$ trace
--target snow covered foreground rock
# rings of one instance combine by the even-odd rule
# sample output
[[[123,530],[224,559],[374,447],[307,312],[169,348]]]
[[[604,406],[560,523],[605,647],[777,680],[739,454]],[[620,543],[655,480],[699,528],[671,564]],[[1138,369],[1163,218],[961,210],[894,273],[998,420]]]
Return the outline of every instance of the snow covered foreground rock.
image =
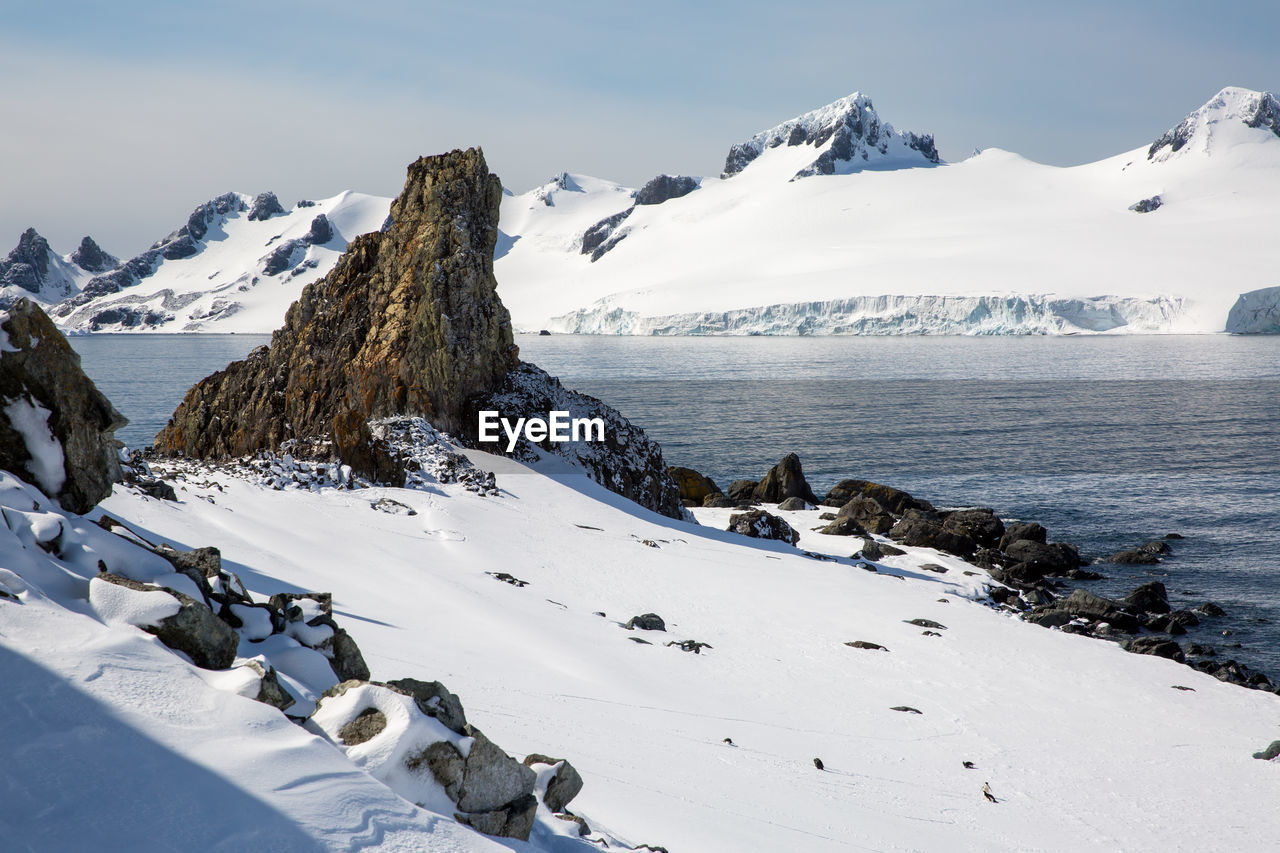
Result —
[[[780,511],[801,534],[800,550],[637,511],[584,476],[471,452],[471,460],[495,472],[503,497],[483,496],[454,483],[413,489],[274,488],[193,464],[174,474],[177,504],[121,489],[103,509],[153,541],[214,545],[257,603],[279,588],[333,590],[332,611],[353,634],[372,673],[449,684],[492,740],[509,750],[570,757],[586,784],[571,806],[598,839],[601,828],[676,850],[725,851],[881,849],[905,845],[921,850],[1244,849],[1280,830],[1269,804],[1278,765],[1251,757],[1275,738],[1280,698],[1227,684],[1174,663],[1018,621],[988,602],[986,573],[933,549],[908,547],[861,570],[847,538],[810,532],[818,510]],[[433,777],[409,767],[430,741],[456,745],[459,712],[440,690],[434,718],[403,692],[369,682],[320,698],[315,724],[300,731],[273,708],[250,700],[258,675],[198,671],[136,628],[76,610],[95,555],[122,572],[122,548],[146,557],[151,585],[173,585],[170,564],[93,525],[42,506],[63,524],[74,565],[41,547],[9,508],[4,587],[20,600],[2,599],[6,679],[24,712],[5,723],[25,743],[55,744],[101,780],[140,765],[149,784],[206,793],[182,815],[210,837],[293,838],[279,849],[483,849],[483,838],[450,835],[453,822],[410,807]],[[107,831],[140,841],[133,849],[164,849],[103,817],[129,795],[97,781],[94,794],[36,771],[52,753],[27,748],[0,769],[21,791],[70,820],[68,827],[3,813],[11,834],[42,850],[63,831]],[[283,633],[252,643],[240,647],[264,655],[291,691],[318,670],[337,680],[324,656]],[[27,661],[59,673],[66,708],[103,702],[112,735],[85,743],[45,704],[47,692]],[[697,656],[660,643],[638,644],[622,625],[632,614],[661,613],[671,641],[708,643]],[[554,850],[578,838],[579,825],[539,809],[528,848]],[[248,828],[223,812],[248,794],[272,807],[275,817]],[[153,741],[130,765],[111,744]],[[27,487],[17,487],[5,504],[41,503]],[[381,497],[411,507],[415,514],[376,511]],[[162,810],[142,824],[155,832],[173,825]],[[499,570],[516,572],[526,586],[494,582]],[[731,510],[694,510],[710,524]],[[1002,802],[993,806],[980,795],[984,781]],[[886,648],[873,654],[845,644],[861,641]],[[926,635],[915,619],[947,626]]]

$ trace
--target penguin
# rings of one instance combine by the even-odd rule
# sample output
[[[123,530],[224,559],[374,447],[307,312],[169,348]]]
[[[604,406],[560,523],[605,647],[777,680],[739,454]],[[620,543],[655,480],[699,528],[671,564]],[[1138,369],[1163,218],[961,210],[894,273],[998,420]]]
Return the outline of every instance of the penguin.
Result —
[[[989,782],[985,782],[982,789],[983,796],[990,802],[995,803],[999,802],[990,791]]]
[[[730,746],[736,746],[730,737],[725,737],[722,742]]]
[[[814,765],[817,769],[821,771],[825,769],[824,764],[820,758],[815,757],[813,760]]]
[[[976,765],[971,761],[966,760],[962,762],[964,769],[976,769]]]

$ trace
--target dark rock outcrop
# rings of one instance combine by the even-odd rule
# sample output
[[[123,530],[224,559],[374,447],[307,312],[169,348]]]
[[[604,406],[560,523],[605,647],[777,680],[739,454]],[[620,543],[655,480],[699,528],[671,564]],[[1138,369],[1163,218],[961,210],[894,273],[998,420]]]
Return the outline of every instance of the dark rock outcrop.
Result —
[[[973,508],[942,513],[944,530],[969,537],[982,547],[992,548],[997,547],[1006,531],[1005,527],[1000,518],[990,508]]]
[[[107,253],[89,236],[85,236],[74,253],[70,256],[70,260],[87,271],[97,273],[103,273],[115,268],[120,264],[119,259]]]
[[[753,491],[753,498],[759,502],[778,503],[790,497],[798,497],[815,505],[818,500],[804,477],[800,460],[797,454],[789,453],[766,474]]]
[[[753,500],[754,491],[759,484],[756,480],[740,479],[731,482],[725,491],[727,496],[736,503],[749,502]]]
[[[1043,544],[1047,543],[1047,532],[1043,526],[1035,522],[1012,522],[1007,525],[998,545],[999,550],[1006,552],[1013,543],[1023,541],[1029,541]]]
[[[908,510],[902,517],[889,531],[889,536],[902,544],[911,547],[927,547],[962,557],[972,556],[977,549],[977,544],[968,534],[955,532],[945,528],[936,515],[918,510]]]
[[[786,521],[770,513],[760,510],[750,510],[746,512],[731,515],[728,530],[748,537],[783,541],[793,545],[799,540],[799,534]]]
[[[121,471],[113,432],[127,423],[81,369],[79,356],[37,304],[23,298],[11,306],[6,316],[0,315],[0,354],[0,444],[0,467],[18,474],[57,499],[69,511],[84,513],[110,494],[113,483],[120,481]]]
[[[47,240],[32,228],[28,228],[21,234],[17,245],[6,258],[0,260],[0,287],[17,287],[35,294],[39,294],[50,274],[52,253]]]
[[[633,194],[636,205],[657,205],[669,200],[685,196],[699,188],[699,180],[693,177],[662,174],[651,179],[640,189]]]
[[[646,613],[631,618],[624,626],[629,630],[638,629],[648,631],[661,631],[666,632],[665,621],[658,615],[654,613]]]
[[[667,472],[677,486],[681,500],[695,501],[700,507],[709,496],[722,493],[719,487],[709,478],[693,469],[679,466],[668,466]]]
[[[459,734],[467,734],[469,730],[463,707],[458,696],[449,691],[439,682],[426,682],[411,678],[404,678],[387,682],[385,686],[413,697],[419,710],[426,715],[437,719],[448,728]]]
[[[323,245],[333,239],[334,232],[330,222],[325,214],[321,213],[314,217],[307,234],[302,240],[312,245]]]
[[[330,432],[334,418],[349,411],[364,419],[408,413],[425,415],[437,428],[457,433],[474,422],[473,398],[496,388],[517,362],[508,313],[497,297],[492,269],[501,187],[498,178],[489,173],[479,149],[421,158],[410,166],[405,189],[392,205],[392,229],[356,238],[327,278],[307,286],[270,343],[194,386],[155,441],[158,451],[206,458],[241,455],[262,449],[277,449],[286,439],[318,436]]]
[[[1147,213],[1152,212],[1160,208],[1164,203],[1161,195],[1156,195],[1151,197],[1142,199],[1129,206],[1129,210],[1139,213]]]
[[[1171,611],[1165,586],[1159,582],[1149,582],[1134,589],[1127,594],[1124,600],[1124,605],[1128,610],[1135,612],[1157,614],[1167,614]]]
[[[551,411],[569,412],[569,418],[598,418],[604,422],[604,441],[586,440],[555,442],[545,440],[535,445],[543,452],[554,454],[569,460],[606,488],[658,513],[674,518],[683,518],[679,489],[669,474],[659,445],[620,413],[594,397],[564,388],[558,380],[532,364],[521,362],[509,372],[499,388],[475,403],[476,409],[499,411],[506,417],[522,416],[548,418]],[[537,458],[532,444],[522,435],[512,455],[529,462]],[[476,438],[477,422],[473,415],[468,420],[461,435],[470,442]],[[505,440],[498,443],[476,443],[479,448],[493,452],[505,451]]]
[[[248,221],[256,221],[265,220],[277,215],[281,215],[286,212],[273,192],[264,192],[256,196],[252,203],[247,217]]]
[[[1181,663],[1185,663],[1185,654],[1177,642],[1156,636],[1147,635],[1132,638],[1121,643],[1122,648],[1132,653],[1150,655],[1167,658]]]
[[[620,229],[621,224],[631,215],[635,208],[631,207],[604,218],[588,228],[583,235],[581,249],[581,254],[590,255],[591,262],[595,262],[618,244],[628,233],[627,229]]]

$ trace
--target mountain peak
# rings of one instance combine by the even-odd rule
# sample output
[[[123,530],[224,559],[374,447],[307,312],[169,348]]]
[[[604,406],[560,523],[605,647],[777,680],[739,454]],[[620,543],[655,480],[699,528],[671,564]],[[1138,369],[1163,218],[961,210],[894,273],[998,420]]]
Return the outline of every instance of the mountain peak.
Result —
[[[1280,137],[1280,101],[1272,93],[1227,86],[1202,106],[1185,117],[1181,123],[1167,131],[1152,143],[1148,151],[1148,159],[1159,162],[1167,160],[1185,149],[1209,152],[1212,146],[1229,145],[1243,139],[1256,137],[1248,131],[1260,131]]]
[[[119,266],[120,260],[106,252],[89,236],[85,236],[74,253],[70,256],[70,260],[88,272],[97,273],[104,273]]]
[[[881,120],[869,96],[856,91],[845,97],[759,133],[746,142],[734,145],[727,156],[722,178],[728,178],[740,172],[769,148],[811,145],[818,153],[813,162],[796,173],[795,179],[821,174],[844,174],[875,166],[897,165],[908,166],[937,165],[940,161],[932,135],[897,131],[887,122]]]

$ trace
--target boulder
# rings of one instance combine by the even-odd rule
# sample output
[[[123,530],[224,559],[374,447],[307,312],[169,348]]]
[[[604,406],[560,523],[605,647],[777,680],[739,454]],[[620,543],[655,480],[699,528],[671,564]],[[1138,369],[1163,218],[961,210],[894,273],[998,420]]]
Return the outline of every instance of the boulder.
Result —
[[[207,605],[177,591],[166,589],[162,592],[175,598],[179,606],[178,613],[162,619],[152,626],[143,626],[145,630],[153,634],[165,645],[186,655],[198,667],[214,670],[227,669],[234,663],[240,637],[226,622],[217,617]],[[100,572],[96,579],[137,591],[154,591],[162,588],[138,582],[107,572]]]
[[[525,758],[523,763],[533,769],[538,776],[536,787],[542,790],[542,802],[554,813],[563,812],[567,806],[583,789],[583,781],[579,773],[567,760],[551,758],[540,754],[531,754]]]
[[[840,506],[837,517],[849,517],[854,519],[865,527],[870,532],[882,535],[888,533],[893,526],[896,520],[886,505],[876,498],[871,496],[857,496]]]
[[[454,816],[460,822],[487,835],[527,840],[535,822],[538,803],[536,797],[530,794],[522,797],[507,806],[484,813],[459,813]]]
[[[744,479],[740,479],[731,482],[725,491],[727,496],[736,503],[754,500],[754,491],[759,484],[758,481]]]
[[[1105,598],[1081,589],[1076,589],[1066,598],[1057,600],[1047,607],[1039,609],[1028,620],[1047,627],[1077,618],[1083,618],[1091,621],[1108,623],[1118,630],[1128,632],[1137,631],[1140,626],[1137,618],[1124,610],[1120,602]]]
[[[638,629],[648,631],[666,631],[665,621],[659,615],[652,613],[647,613],[633,617],[626,623],[625,627],[629,630]]]
[[[1106,559],[1110,562],[1120,564],[1146,565],[1157,564],[1161,561],[1158,556],[1148,551],[1140,549],[1129,549],[1114,554]]]
[[[945,529],[942,523],[917,510],[910,510],[889,530],[889,537],[909,547],[927,547],[963,557],[971,556],[976,550],[977,546],[974,540],[967,535]]]
[[[1253,754],[1253,758],[1268,761],[1273,760],[1280,756],[1280,740],[1275,740],[1270,743],[1268,747],[1261,751]]]
[[[666,470],[678,488],[680,499],[696,501],[696,506],[704,506],[706,499],[713,495],[722,494],[720,488],[709,478],[691,468],[678,466],[669,466]]]
[[[420,711],[428,716],[435,718],[454,732],[465,735],[469,730],[463,707],[458,696],[450,692],[439,682],[424,682],[410,677],[387,682],[386,686],[412,697]]]
[[[1157,614],[1166,614],[1170,612],[1171,608],[1168,602],[1167,591],[1162,583],[1153,581],[1135,588],[1127,594],[1124,600],[1124,607],[1133,612]]]
[[[448,741],[436,742],[427,752],[437,752],[437,759],[433,762],[429,754],[428,765],[451,798],[462,812],[485,813],[504,808],[523,799],[533,791],[536,778],[535,772],[508,755],[478,730],[472,729],[472,745],[465,759]]]
[[[835,520],[819,530],[819,532],[826,535],[847,536],[855,535],[865,536],[867,532],[856,520],[850,517],[843,517]],[[869,559],[879,559],[879,556],[873,556],[866,554],[866,550],[864,546],[864,555]]]
[[[122,479],[114,432],[127,423],[81,369],[79,357],[41,308],[31,300],[21,299],[0,314],[0,430],[0,467],[27,480],[72,512],[85,513],[111,493],[112,484]]]
[[[989,548],[996,547],[1005,533],[1005,527],[1000,518],[990,508],[973,508],[943,513],[943,529],[949,532],[969,537],[980,546]]]
[[[268,666],[255,659],[251,659],[245,664],[258,673],[260,679],[258,692],[254,698],[259,702],[273,706],[283,711],[295,704],[295,699],[287,692],[278,679],[278,675],[274,667]]]
[[[783,541],[793,545],[799,540],[799,533],[785,521],[777,516],[762,510],[750,510],[746,512],[731,515],[727,530],[749,537]]]
[[[768,472],[755,488],[752,495],[756,501],[771,503],[779,503],[790,497],[798,497],[815,505],[818,501],[804,477],[800,460],[796,453],[788,454]]]
[[[1132,653],[1150,655],[1167,658],[1181,663],[1185,663],[1185,654],[1177,642],[1156,636],[1145,635],[1126,640],[1121,643],[1122,648]]]
[[[1029,541],[1043,544],[1047,542],[1047,532],[1043,526],[1035,522],[1012,522],[1007,525],[998,545],[999,551],[1006,552],[1011,544],[1021,541]]]
[[[793,496],[785,499],[778,504],[778,509],[784,511],[800,511],[808,509],[811,504],[802,498]]]
[[[1081,566],[1079,554],[1075,547],[1066,543],[1055,543],[1049,544],[1023,539],[1008,544],[1004,551],[1010,564],[1027,563],[1029,573],[1039,573],[1040,577],[1051,576],[1062,576]]]
[[[737,506],[738,502],[734,500],[727,495],[722,493],[715,493],[707,496],[702,503],[702,507],[713,508],[732,508]]]
[[[841,481],[829,491],[821,503],[826,506],[841,507],[857,497],[870,497],[878,501],[886,511],[895,515],[901,515],[909,509],[915,509],[923,511],[933,511],[934,507],[927,501],[915,498],[905,491],[869,481],[854,479],[847,479]]]

